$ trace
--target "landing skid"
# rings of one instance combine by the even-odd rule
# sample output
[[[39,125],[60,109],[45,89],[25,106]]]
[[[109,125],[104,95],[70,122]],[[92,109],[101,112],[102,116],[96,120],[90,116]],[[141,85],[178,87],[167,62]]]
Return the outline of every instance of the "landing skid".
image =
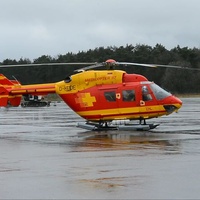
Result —
[[[87,130],[96,131],[105,131],[114,130],[131,131],[147,131],[155,128],[160,125],[158,124],[131,124],[115,125],[109,125],[106,123],[102,123],[84,122],[79,122],[77,125],[77,127],[82,128]]]

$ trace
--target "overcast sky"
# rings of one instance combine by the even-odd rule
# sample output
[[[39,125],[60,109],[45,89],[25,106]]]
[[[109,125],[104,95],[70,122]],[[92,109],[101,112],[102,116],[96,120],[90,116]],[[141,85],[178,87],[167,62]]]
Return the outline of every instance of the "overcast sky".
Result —
[[[182,47],[186,46],[191,48],[195,47],[200,48],[200,0],[0,0],[0,62],[7,58],[12,59],[28,58],[32,60],[43,55],[48,55],[55,57],[60,54],[65,54],[68,52],[76,53],[80,51],[86,51],[97,47],[118,46],[126,46],[126,44],[145,44],[153,47],[158,43],[164,45],[168,50],[179,45]]]

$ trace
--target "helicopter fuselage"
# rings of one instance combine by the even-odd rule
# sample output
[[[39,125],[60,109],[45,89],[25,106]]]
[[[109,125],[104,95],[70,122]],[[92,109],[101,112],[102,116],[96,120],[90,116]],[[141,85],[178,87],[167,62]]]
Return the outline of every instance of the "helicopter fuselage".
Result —
[[[128,74],[124,71],[120,70],[89,70],[74,74],[62,81],[54,83],[27,85],[21,85],[20,83],[7,79],[4,75],[0,74],[0,106],[6,106],[9,104],[13,106],[19,106],[22,95],[28,94],[37,95],[43,95],[51,93],[57,93],[71,109],[75,111],[80,116],[88,121],[99,122],[108,122],[114,120],[122,120],[126,119],[133,120],[139,119],[140,120],[144,120],[170,114],[178,110],[182,105],[182,101],[166,91],[154,83],[147,80],[147,78],[141,75],[135,74]]]
[[[135,74],[128,74],[124,71],[118,70],[92,70],[90,71],[84,71],[73,75],[65,80],[55,84],[56,93],[63,99],[65,103],[79,115],[89,121],[107,121],[127,119],[133,120],[138,119],[148,119],[170,114],[173,112],[178,110],[182,105],[181,100],[167,92],[154,83],[147,80],[147,78],[141,75]]]

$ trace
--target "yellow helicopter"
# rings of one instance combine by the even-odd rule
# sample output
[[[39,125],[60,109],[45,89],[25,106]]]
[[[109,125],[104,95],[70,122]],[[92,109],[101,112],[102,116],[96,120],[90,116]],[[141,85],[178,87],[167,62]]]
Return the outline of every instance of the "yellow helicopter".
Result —
[[[19,81],[15,80],[10,80],[2,74],[0,76],[0,106],[6,106],[9,104],[13,106],[19,106],[23,95],[31,94],[32,95],[45,95],[51,93],[57,93],[69,107],[81,117],[85,119],[87,122],[77,124],[79,127],[91,130],[114,130],[118,129],[127,130],[147,130],[155,128],[159,124],[146,124],[147,119],[155,118],[170,114],[179,110],[182,105],[182,101],[178,98],[163,89],[153,82],[148,81],[148,79],[142,75],[138,74],[129,74],[122,70],[115,70],[115,65],[133,65],[151,67],[166,67],[183,68],[178,66],[133,63],[127,62],[118,62],[112,59],[108,59],[107,61],[100,63],[93,63],[88,66],[75,71],[75,73],[67,77],[63,80],[59,82],[41,84],[21,85]],[[52,65],[67,65],[74,64],[79,65],[87,63],[52,63]],[[113,121],[118,121],[123,119],[125,122],[122,126],[112,124]],[[102,67],[106,66],[106,70],[97,70],[94,68]],[[136,120],[139,120],[138,124],[132,123]],[[34,64],[37,65],[51,65],[49,64]],[[10,67],[6,65],[1,67]],[[20,65],[11,65],[14,66],[22,66]]]

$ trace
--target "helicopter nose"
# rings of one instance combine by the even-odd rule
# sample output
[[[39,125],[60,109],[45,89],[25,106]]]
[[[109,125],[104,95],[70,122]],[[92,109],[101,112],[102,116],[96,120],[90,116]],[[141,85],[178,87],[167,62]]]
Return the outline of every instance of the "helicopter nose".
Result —
[[[182,105],[182,101],[178,98],[174,96],[171,96],[167,98],[165,103],[164,107],[167,112],[167,113],[171,113],[176,111],[176,112],[180,109]]]
[[[182,106],[182,101],[176,97],[175,96],[177,103],[176,102],[177,105],[177,109],[180,109]]]

